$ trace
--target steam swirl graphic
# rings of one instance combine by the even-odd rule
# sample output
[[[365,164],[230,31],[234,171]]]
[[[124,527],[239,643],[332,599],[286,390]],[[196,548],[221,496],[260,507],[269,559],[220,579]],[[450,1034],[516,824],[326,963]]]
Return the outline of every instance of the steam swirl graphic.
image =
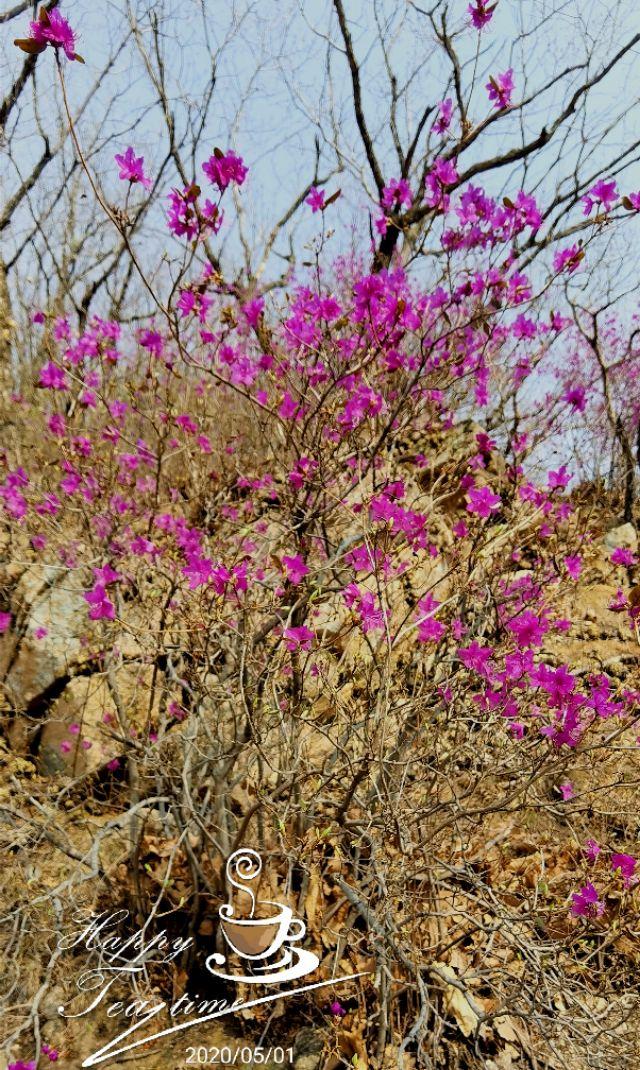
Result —
[[[256,851],[248,848],[241,848],[233,853],[227,861],[226,870],[227,879],[232,886],[248,895],[251,900],[251,906],[250,917],[253,918],[256,904],[255,897],[247,882],[257,880],[262,870],[262,859]],[[231,918],[234,914],[234,907],[232,902],[219,906],[219,915],[224,918]]]

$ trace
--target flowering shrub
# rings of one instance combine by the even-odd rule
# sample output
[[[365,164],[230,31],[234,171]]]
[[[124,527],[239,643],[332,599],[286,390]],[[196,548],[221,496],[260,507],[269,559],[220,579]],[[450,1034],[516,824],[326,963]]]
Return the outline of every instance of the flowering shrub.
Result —
[[[198,165],[215,193],[209,201],[195,181],[167,192],[167,231],[184,243],[184,265],[165,293],[151,272],[143,277],[156,311],[144,324],[94,314],[84,323],[46,307],[34,322],[41,354],[34,390],[15,403],[29,449],[6,448],[0,502],[12,545],[38,571],[79,585],[82,615],[73,671],[98,680],[104,708],[90,731],[82,716],[67,720],[57,750],[75,776],[81,757],[132,813],[144,797],[161,798],[160,835],[182,867],[179,887],[150,860],[158,847],[134,821],[132,858],[145,859],[144,880],[133,870],[123,875],[123,898],[141,911],[156,899],[178,916],[202,895],[222,894],[220,857],[246,841],[287,857],[298,888],[300,873],[323,873],[316,895],[332,898],[354,938],[342,956],[394,958],[409,989],[396,1004],[403,1035],[421,1036],[443,1003],[441,957],[460,944],[461,986],[473,998],[475,1039],[506,1006],[540,1038],[548,1027],[549,1009],[538,1002],[540,963],[558,941],[574,964],[588,961],[584,934],[613,922],[630,940],[637,900],[637,863],[624,827],[601,849],[580,797],[598,800],[614,739],[635,747],[638,692],[607,672],[575,667],[569,654],[576,590],[596,554],[563,462],[536,476],[531,453],[542,418],[526,392],[579,328],[569,306],[551,309],[540,294],[577,270],[586,254],[578,244],[550,253],[543,285],[518,257],[543,224],[536,197],[523,188],[500,200],[461,177],[456,156],[436,155],[419,186],[394,176],[381,183],[373,229],[382,238],[419,204],[441,223],[440,248],[448,268],[437,278],[414,277],[398,258],[384,268],[354,254],[296,274],[280,292],[228,282],[210,258],[208,245],[225,225],[222,198],[252,180],[247,164],[235,152],[216,150]],[[74,33],[54,11],[31,26],[30,52],[52,46],[76,60]],[[584,199],[584,213],[611,213],[619,198],[616,182],[599,180]],[[142,159],[129,147],[115,157],[121,181],[151,187]],[[497,112],[511,107],[514,82],[512,69],[491,77],[486,91]],[[566,1022],[583,994],[555,949]],[[300,200],[322,222],[335,199],[314,184]],[[566,377],[562,404],[579,413],[589,403],[587,387]],[[0,615],[0,632],[18,642],[19,590]],[[477,31],[490,23],[496,6],[477,2],[467,9]],[[433,130],[444,138],[455,118],[454,103],[443,100]],[[606,567],[630,570],[637,562],[630,549],[615,548]],[[144,709],[123,690],[131,675],[146,681]],[[363,1009],[393,994],[362,983]],[[522,866],[517,847],[531,828],[533,864]],[[337,999],[328,1007],[337,1029],[349,1013]],[[620,587],[619,608],[631,606]]]

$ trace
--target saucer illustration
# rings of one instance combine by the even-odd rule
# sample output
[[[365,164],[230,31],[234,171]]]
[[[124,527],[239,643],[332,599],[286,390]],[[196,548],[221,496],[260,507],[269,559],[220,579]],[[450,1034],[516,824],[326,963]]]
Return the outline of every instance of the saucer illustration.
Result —
[[[228,883],[247,898],[251,905],[248,917],[243,915],[233,902],[222,904],[219,908],[220,927],[225,941],[233,954],[253,967],[252,973],[244,976],[224,972],[217,968],[226,962],[226,957],[215,952],[206,959],[206,967],[214,976],[227,980],[273,984],[302,977],[316,969],[319,964],[318,956],[309,951],[292,945],[302,939],[307,931],[303,920],[293,916],[290,906],[268,900],[257,900],[249,883],[258,879],[262,871],[262,859],[256,851],[246,848],[234,852],[227,861],[226,872]]]

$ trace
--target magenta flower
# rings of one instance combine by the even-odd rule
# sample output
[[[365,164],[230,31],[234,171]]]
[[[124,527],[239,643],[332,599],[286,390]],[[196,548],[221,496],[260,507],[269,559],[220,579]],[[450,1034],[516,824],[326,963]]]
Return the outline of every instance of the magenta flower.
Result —
[[[565,489],[573,476],[567,472],[565,464],[563,465],[557,470],[553,470],[548,473],[548,486],[549,490],[560,489]]]
[[[119,168],[119,178],[132,184],[139,183],[147,189],[151,189],[152,180],[144,174],[143,163],[144,165],[144,157],[136,157],[133,149],[130,145],[123,154],[116,154],[114,158]]]
[[[444,134],[450,128],[453,112],[453,101],[450,97],[440,102],[438,116],[432,127],[434,133],[440,135]]]
[[[305,576],[309,573],[309,569],[300,554],[295,556],[283,556],[282,560],[285,568],[288,580],[295,585],[299,584]]]
[[[612,208],[619,195],[616,180],[609,180],[601,179],[590,189],[589,194],[582,198],[584,216],[588,216],[591,212],[594,206],[598,206],[606,213]]]
[[[556,251],[553,260],[553,267],[555,272],[559,274],[565,270],[569,275],[577,270],[585,255],[584,251],[577,243],[571,246]]]
[[[631,193],[623,198],[623,203],[628,209],[633,210],[640,212],[640,191],[635,193]]]
[[[59,744],[59,748],[61,753],[65,754],[70,752],[72,748],[72,743],[68,740],[64,740]]]
[[[526,610],[507,624],[508,629],[515,637],[520,647],[540,647],[549,628],[548,622],[544,616],[538,616],[530,610]]]
[[[48,389],[61,390],[66,390],[68,387],[65,371],[56,366],[51,360],[40,369],[38,386]]]
[[[337,999],[330,1004],[329,1009],[331,1014],[335,1017],[342,1017],[346,1015],[346,1010]]]
[[[600,917],[604,910],[604,905],[599,899],[597,890],[590,881],[577,892],[572,894],[571,915],[578,917]]]
[[[94,620],[104,619],[107,620],[115,620],[115,607],[108,596],[105,587],[101,584],[97,584],[93,589],[84,593],[84,599],[91,607],[89,611],[89,619]]]
[[[564,558],[564,562],[567,572],[571,579],[578,580],[581,574],[582,568],[582,558],[578,555],[572,555]]]
[[[29,38],[14,40],[14,44],[26,53],[36,55],[44,51],[49,45],[55,49],[61,48],[69,60],[84,63],[82,57],[75,52],[76,35],[69,23],[56,8],[48,12],[45,8],[41,7],[37,21],[29,22]]]
[[[622,853],[613,853],[611,857],[611,868],[614,872],[619,871],[622,877],[626,889],[631,885],[637,863],[636,859],[632,856]]]
[[[405,179],[391,179],[387,185],[383,188],[381,202],[382,206],[387,210],[391,210],[403,206],[410,207],[412,202],[412,196],[410,187],[408,183]]]
[[[425,179],[425,202],[431,207],[445,211],[449,208],[450,198],[446,190],[457,182],[459,177],[457,170],[457,161],[453,159],[446,159],[440,156],[434,162],[431,170]]]
[[[113,758],[106,764],[106,768],[112,772],[117,770],[120,766],[120,762],[118,758]]]
[[[489,675],[489,663],[493,650],[489,647],[482,647],[475,639],[465,648],[458,648],[457,655],[466,668],[470,669],[483,676]]]
[[[636,562],[635,556],[631,550],[621,547],[617,547],[611,554],[610,561],[611,559],[612,564],[628,567],[633,566]]]
[[[505,73],[490,77],[486,87],[490,101],[494,102],[494,106],[499,110],[507,109],[511,104],[511,99],[514,89],[513,69],[509,68]]]
[[[4,633],[8,630],[11,625],[12,617],[11,613],[5,612],[0,612],[0,635]]]
[[[487,0],[473,0],[468,7],[468,11],[473,25],[476,29],[480,30],[491,21],[496,8],[498,0],[491,5],[487,3]]]
[[[575,793],[573,785],[569,782],[565,782],[559,786],[559,790],[561,794],[563,801],[569,801],[574,797]]]
[[[233,182],[240,186],[244,183],[248,170],[244,164],[243,159],[232,152],[224,154],[219,149],[215,149],[213,155],[203,163],[202,168],[205,174],[213,184],[223,191]]]
[[[202,208],[201,212],[203,228],[210,228],[216,235],[220,230],[224,220],[224,212],[218,208],[218,206],[208,199],[206,199]]]
[[[428,594],[418,602],[418,611],[420,615],[418,626],[418,640],[421,642],[437,642],[442,638],[446,631],[445,625],[440,621],[436,619],[433,615],[442,604]]]
[[[586,408],[587,400],[585,388],[581,386],[569,387],[560,398],[565,401],[577,412],[584,413]]]
[[[499,509],[502,503],[500,496],[493,493],[487,485],[480,488],[474,488],[470,490],[467,496],[467,510],[472,513],[482,518],[487,518],[495,511]]]
[[[256,297],[241,306],[242,313],[248,325],[255,329],[258,325],[261,317],[264,311],[265,302],[263,297]]]
[[[191,184],[182,190],[174,189],[168,194],[169,204],[167,219],[169,229],[178,237],[186,236],[189,241],[202,237],[210,228],[215,234],[220,230],[223,220],[223,214],[215,204],[208,200],[201,206],[197,203],[201,192],[200,187],[196,184]]]
[[[324,209],[325,203],[325,191],[314,186],[310,190],[308,195],[305,200],[305,204],[309,206],[314,214]]]
[[[119,581],[122,578],[121,575],[108,564],[99,568],[94,568],[93,571],[95,580],[102,585],[107,586]]]
[[[309,650],[315,637],[313,632],[304,625],[301,626],[288,628],[284,630],[283,635],[287,648],[291,653],[298,649]]]
[[[601,851],[601,848],[596,841],[592,839],[588,839],[585,844],[584,853],[586,857],[591,863],[595,863],[596,860]]]

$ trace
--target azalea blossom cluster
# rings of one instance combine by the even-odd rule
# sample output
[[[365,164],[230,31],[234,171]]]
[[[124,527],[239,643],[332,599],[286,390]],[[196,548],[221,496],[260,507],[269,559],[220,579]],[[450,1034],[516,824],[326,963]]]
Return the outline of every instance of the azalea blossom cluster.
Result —
[[[8,1070],[37,1070],[36,1059],[30,1060],[20,1060],[8,1064]],[[58,1050],[46,1043],[42,1045],[42,1052],[50,1062],[57,1062],[60,1057]]]
[[[605,913],[606,905],[592,881],[589,881],[571,896],[571,913],[574,917],[593,918],[599,918]],[[636,872],[638,865],[638,860],[631,855],[621,852],[612,852],[610,858],[610,870],[614,877],[622,880],[623,888],[630,891],[638,882],[639,878]],[[586,842],[584,855],[591,863],[595,863],[602,853],[602,849],[593,839]]]

